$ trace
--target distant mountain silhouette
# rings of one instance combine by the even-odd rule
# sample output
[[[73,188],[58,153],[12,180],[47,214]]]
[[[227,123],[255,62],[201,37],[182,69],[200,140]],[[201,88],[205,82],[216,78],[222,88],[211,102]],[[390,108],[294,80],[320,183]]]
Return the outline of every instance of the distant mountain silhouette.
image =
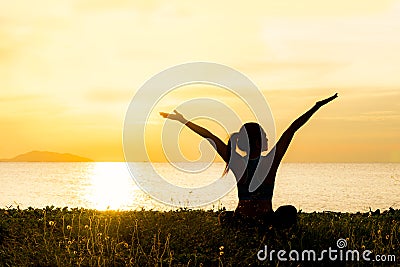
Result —
[[[19,155],[13,158],[9,159],[1,159],[0,161],[3,162],[92,162],[93,160],[75,155],[67,153],[62,153],[64,154],[54,152],[42,151],[32,151],[27,153]]]

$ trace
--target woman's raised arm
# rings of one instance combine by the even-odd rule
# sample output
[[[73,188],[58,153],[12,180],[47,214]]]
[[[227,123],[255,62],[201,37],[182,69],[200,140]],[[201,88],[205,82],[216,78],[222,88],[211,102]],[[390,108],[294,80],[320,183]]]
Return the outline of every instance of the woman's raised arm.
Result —
[[[295,120],[282,135],[277,143],[276,148],[274,159],[274,164],[279,165],[283,157],[286,152],[291,141],[296,131],[307,122],[318,109],[325,105],[333,100],[338,97],[337,93],[330,97],[323,100],[319,101],[310,109],[305,113]]]
[[[174,113],[170,113],[160,112],[160,115],[165,118],[178,121],[180,122],[202,137],[207,139],[216,150],[218,154],[222,157],[223,160],[227,163],[229,162],[229,158],[227,146],[223,141],[206,129],[200,126],[185,119],[182,114],[174,110]]]

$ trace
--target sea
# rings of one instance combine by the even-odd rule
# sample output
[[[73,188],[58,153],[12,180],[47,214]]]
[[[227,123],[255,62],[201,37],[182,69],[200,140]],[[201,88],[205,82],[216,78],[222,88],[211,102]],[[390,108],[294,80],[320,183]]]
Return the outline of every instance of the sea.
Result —
[[[1,162],[0,167],[0,208],[43,208],[47,206],[107,210],[155,210],[164,211],[182,209],[194,209],[217,210],[222,208],[234,210],[238,202],[235,180],[231,173],[223,177],[224,163],[215,163],[205,166],[200,163],[171,164],[167,163],[132,163],[118,162],[63,163],[15,163]],[[383,211],[389,208],[400,209],[400,163],[283,163],[278,171],[273,198],[273,207],[290,204],[305,212],[337,211],[342,212],[365,212],[378,209]],[[146,188],[146,183],[154,186]]]

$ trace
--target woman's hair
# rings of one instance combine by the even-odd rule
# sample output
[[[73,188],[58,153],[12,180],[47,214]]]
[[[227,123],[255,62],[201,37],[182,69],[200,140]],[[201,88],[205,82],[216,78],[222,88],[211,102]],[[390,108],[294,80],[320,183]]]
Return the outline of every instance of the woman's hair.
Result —
[[[239,133],[238,132],[234,132],[236,133],[231,134],[228,141],[227,148],[227,152],[229,159],[227,163],[223,172],[223,176],[227,174],[229,170],[229,162],[231,155],[232,151],[235,151],[236,149],[237,141]]]
[[[226,175],[229,170],[229,161],[233,151],[235,151],[237,146],[241,150],[245,152],[248,156],[252,152],[259,154],[264,150],[263,144],[267,144],[266,134],[262,127],[257,123],[253,122],[250,122],[243,125],[238,132],[231,134],[231,135],[228,141],[227,147],[227,151],[229,159],[224,170],[223,175]]]

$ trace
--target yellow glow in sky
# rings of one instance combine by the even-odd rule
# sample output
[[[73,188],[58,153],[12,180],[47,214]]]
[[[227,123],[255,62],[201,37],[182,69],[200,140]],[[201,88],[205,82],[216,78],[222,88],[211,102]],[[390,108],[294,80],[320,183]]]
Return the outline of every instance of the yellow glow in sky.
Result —
[[[43,150],[74,153],[100,161],[122,161],[122,130],[124,117],[129,103],[135,92],[147,79],[166,68],[185,62],[209,61],[227,65],[247,75],[257,84],[270,104],[275,117],[278,136],[299,115],[319,99],[336,92],[340,95],[336,102],[322,110],[297,134],[285,160],[299,162],[400,162],[400,76],[398,72],[400,68],[400,5],[398,1],[353,0],[317,1],[258,1],[234,3],[230,1],[202,1],[195,4],[187,1],[128,1],[82,0],[36,1],[21,0],[0,2],[0,95],[1,107],[0,122],[2,126],[0,158],[8,158],[32,150]],[[198,138],[186,133],[183,143],[195,142]],[[177,98],[163,107],[172,109],[180,104]],[[221,101],[233,103],[222,94]],[[163,121],[159,118],[153,122],[160,125]]]

